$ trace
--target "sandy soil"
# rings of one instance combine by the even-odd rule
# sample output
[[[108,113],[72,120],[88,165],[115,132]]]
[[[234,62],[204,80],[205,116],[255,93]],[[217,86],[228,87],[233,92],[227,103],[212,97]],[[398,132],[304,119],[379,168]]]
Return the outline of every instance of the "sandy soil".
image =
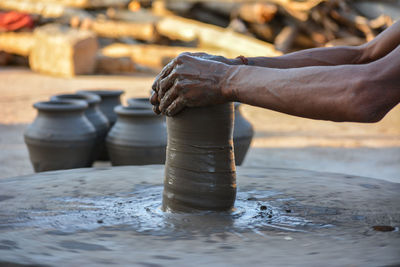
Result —
[[[245,166],[289,167],[332,172],[337,172],[378,178],[396,182],[400,182],[400,106],[395,107],[381,122],[373,124],[341,123],[303,119],[251,106],[242,106],[243,113],[254,125],[256,133],[251,149],[244,163]],[[0,76],[0,178],[32,173],[27,150],[23,141],[23,130],[34,118],[37,112],[31,107],[34,102],[48,99],[51,95],[64,92],[72,92],[80,89],[99,88],[122,89],[126,91],[123,99],[131,97],[148,96],[154,76],[140,74],[132,76],[82,76],[72,79],[52,77],[34,73],[27,69],[11,68],[1,68]]]

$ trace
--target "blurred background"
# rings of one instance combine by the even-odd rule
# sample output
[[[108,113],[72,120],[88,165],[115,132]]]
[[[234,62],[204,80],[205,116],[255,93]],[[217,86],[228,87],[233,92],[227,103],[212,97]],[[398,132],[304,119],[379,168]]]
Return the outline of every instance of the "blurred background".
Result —
[[[297,1],[292,0],[248,1],[141,1],[119,0],[0,0],[0,178],[33,173],[23,139],[23,131],[36,115],[36,111],[31,107],[34,102],[47,99],[51,95],[85,89],[125,89],[124,98],[148,96],[155,76],[167,62],[183,52],[204,52],[228,57],[247,56],[276,56],[307,48],[343,45],[360,45],[371,40],[400,17],[400,0],[374,1],[309,0]],[[243,165],[257,167],[296,168],[352,174],[400,182],[400,107],[396,107],[380,122],[373,124],[341,123],[303,119],[249,106],[242,106],[243,115],[254,125],[255,133],[252,145]]]

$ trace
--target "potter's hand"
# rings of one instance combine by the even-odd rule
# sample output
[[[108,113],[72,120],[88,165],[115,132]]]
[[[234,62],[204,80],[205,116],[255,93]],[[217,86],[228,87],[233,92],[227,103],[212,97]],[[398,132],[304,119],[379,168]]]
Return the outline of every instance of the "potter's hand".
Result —
[[[228,94],[224,92],[222,84],[225,82],[227,70],[229,66],[225,64],[195,56],[189,53],[183,53],[169,63],[156,78],[152,87],[154,92],[151,98],[151,102],[154,106],[155,113],[162,113],[168,116],[172,116],[182,110],[185,106],[190,107],[196,107],[222,103],[230,100]]]

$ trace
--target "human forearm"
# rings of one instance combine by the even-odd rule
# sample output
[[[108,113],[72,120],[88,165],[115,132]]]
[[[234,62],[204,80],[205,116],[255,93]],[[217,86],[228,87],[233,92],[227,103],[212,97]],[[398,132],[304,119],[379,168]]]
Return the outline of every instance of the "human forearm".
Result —
[[[290,69],[284,70],[267,68],[240,66],[232,66],[222,89],[227,98],[233,101],[237,101],[297,116],[315,119],[338,121],[362,121],[364,122],[368,120],[358,108],[363,105],[358,105],[365,100],[359,92],[368,81],[366,80],[368,76],[367,69],[362,66],[309,67],[298,69]]]
[[[359,47],[350,47],[342,46],[344,47],[320,48],[309,49],[291,53],[277,57],[256,57],[248,58],[248,65],[255,66],[281,69],[305,67],[310,66],[328,66],[352,64],[359,64],[358,60],[362,57],[363,50]]]

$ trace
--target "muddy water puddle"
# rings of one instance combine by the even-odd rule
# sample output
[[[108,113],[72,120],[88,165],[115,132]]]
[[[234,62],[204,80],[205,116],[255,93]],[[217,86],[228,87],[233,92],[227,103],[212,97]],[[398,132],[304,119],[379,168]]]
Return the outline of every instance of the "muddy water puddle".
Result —
[[[186,234],[206,234],[220,232],[228,232],[241,233],[250,231],[262,235],[262,231],[274,230],[285,231],[297,231],[306,232],[310,229],[332,227],[328,224],[315,224],[282,206],[274,206],[267,201],[260,200],[278,194],[278,192],[253,190],[245,191],[238,191],[234,209],[228,212],[216,212],[200,211],[189,213],[174,213],[161,211],[163,186],[145,185],[137,185],[135,191],[117,196],[79,197],[66,197],[52,198],[41,208],[30,209],[28,214],[19,216],[19,221],[11,223],[13,227],[35,227],[69,233],[94,230],[101,227],[109,227],[114,229],[129,230],[153,235]]]

